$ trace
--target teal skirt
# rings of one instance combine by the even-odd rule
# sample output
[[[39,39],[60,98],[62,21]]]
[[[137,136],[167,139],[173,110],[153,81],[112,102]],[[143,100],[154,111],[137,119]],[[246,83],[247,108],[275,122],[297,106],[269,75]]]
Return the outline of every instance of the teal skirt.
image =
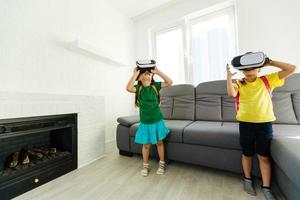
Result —
[[[151,124],[144,124],[140,122],[139,125],[138,129],[135,136],[135,142],[141,144],[149,144],[149,143],[153,144],[157,144],[158,141],[161,141],[166,138],[166,137],[169,133],[171,131],[167,128],[163,119],[161,119],[161,120],[155,123]]]

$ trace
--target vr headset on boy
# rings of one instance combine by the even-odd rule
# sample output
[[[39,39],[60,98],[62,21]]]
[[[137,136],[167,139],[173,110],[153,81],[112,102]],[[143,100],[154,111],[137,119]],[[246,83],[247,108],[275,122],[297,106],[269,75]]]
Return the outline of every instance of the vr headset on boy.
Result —
[[[151,73],[151,69],[152,71],[156,66],[156,61],[154,60],[137,60],[136,63],[137,67],[140,72],[140,74],[142,74],[146,72],[147,71]]]
[[[243,69],[252,68],[258,68],[262,67],[267,63],[269,62],[269,58],[262,52],[248,52],[244,54],[237,56],[232,59],[231,64],[234,68],[239,70]]]

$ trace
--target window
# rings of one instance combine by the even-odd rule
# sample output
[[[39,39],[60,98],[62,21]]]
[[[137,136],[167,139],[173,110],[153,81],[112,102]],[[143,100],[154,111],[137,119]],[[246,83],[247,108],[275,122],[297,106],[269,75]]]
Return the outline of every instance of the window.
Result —
[[[183,51],[183,33],[182,28],[172,28],[172,29],[164,32],[158,33],[157,32],[156,39],[156,58],[158,65],[159,68],[165,73],[173,79],[174,83],[185,83],[184,76],[184,66],[183,62],[184,58]]]
[[[235,55],[237,50],[236,39],[235,26],[234,9],[233,5],[227,6],[228,7],[208,12],[204,15],[190,17],[189,16],[175,28],[169,28],[159,32],[159,31],[153,33],[154,39],[153,52],[158,64],[158,66],[172,78],[175,84],[186,83],[191,83],[195,85],[205,81],[226,79],[226,71],[225,69],[226,63],[230,63],[231,59]]]
[[[191,32],[191,45],[192,75],[192,82],[196,83],[213,80],[218,80],[226,78],[226,71],[225,69],[226,63],[230,63],[231,59],[236,54],[235,47],[235,42],[234,27],[232,11],[229,9],[220,11],[219,13],[214,13],[208,16],[204,16],[192,21],[190,26]]]

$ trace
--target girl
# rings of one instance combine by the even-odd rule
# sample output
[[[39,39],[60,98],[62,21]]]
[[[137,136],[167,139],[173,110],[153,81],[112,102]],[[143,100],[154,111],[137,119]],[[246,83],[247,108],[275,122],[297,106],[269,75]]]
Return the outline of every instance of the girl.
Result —
[[[252,159],[255,153],[257,154],[259,160],[259,164],[262,177],[262,191],[266,199],[275,199],[275,198],[270,187],[271,183],[271,167],[269,158],[270,154],[270,144],[272,137],[272,122],[276,119],[274,115],[271,95],[271,91],[276,88],[284,85],[284,80],[295,71],[296,67],[290,64],[278,61],[274,61],[270,60],[261,67],[268,66],[273,66],[278,67],[281,71],[260,77],[256,77],[260,71],[260,68],[250,68],[242,70],[242,71],[245,76],[242,80],[239,80],[235,83],[232,82],[232,77],[235,73],[231,73],[227,63],[227,92],[229,96],[236,97],[238,94],[239,101],[236,119],[239,121],[240,143],[243,152],[242,159],[242,163],[244,175],[244,190],[248,193],[254,196],[256,195],[251,176]]]
[[[163,120],[163,116],[160,110],[159,103],[160,98],[159,93],[160,89],[172,85],[172,80],[166,75],[156,67],[152,70],[146,71],[141,72],[136,67],[132,76],[127,85],[127,91],[136,94],[135,101],[136,106],[139,107],[139,112],[140,120],[139,127],[136,134],[135,138],[135,142],[143,145],[142,149],[143,159],[143,168],[140,173],[144,176],[148,176],[149,172],[149,163],[148,161],[151,144],[156,144],[160,160],[158,169],[156,173],[159,174],[164,174],[166,165],[164,159],[164,146],[163,139],[169,134],[169,129],[165,125]],[[154,73],[158,75],[165,81],[163,82],[155,82],[153,78]],[[136,80],[138,80],[138,84],[134,85]]]

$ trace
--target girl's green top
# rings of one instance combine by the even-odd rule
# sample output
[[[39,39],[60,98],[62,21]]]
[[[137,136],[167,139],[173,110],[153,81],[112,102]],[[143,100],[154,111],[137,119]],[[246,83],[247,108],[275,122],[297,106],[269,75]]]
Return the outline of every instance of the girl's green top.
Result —
[[[158,99],[158,95],[152,87],[151,85],[147,86],[142,86],[139,97],[139,110],[140,122],[144,123],[145,124],[151,124],[155,123],[159,121],[163,118],[163,116],[160,109]],[[161,82],[154,82],[154,85],[159,93],[161,86]],[[138,95],[140,86],[139,84],[135,85],[136,91],[136,95]]]

